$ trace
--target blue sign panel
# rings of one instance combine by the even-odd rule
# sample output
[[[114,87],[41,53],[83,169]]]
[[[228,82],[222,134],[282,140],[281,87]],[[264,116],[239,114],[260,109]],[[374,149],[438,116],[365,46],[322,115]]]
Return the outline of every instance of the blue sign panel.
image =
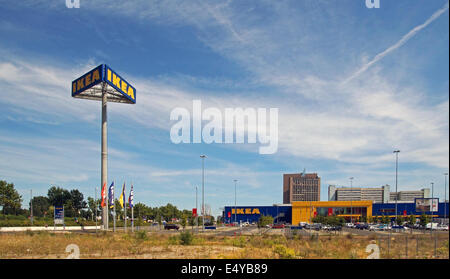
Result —
[[[73,97],[90,88],[102,82],[104,78],[104,65],[102,64],[72,82],[72,97]]]
[[[132,103],[136,103],[136,89],[130,84],[115,72],[108,66],[104,64],[105,68],[105,74],[104,81],[106,82],[114,88],[119,92],[126,98],[130,100]]]
[[[62,207],[54,207],[54,223],[57,224],[64,224],[64,208]]]
[[[136,89],[128,82],[108,66],[105,64],[101,64],[94,69],[83,75],[72,82],[72,97],[84,97],[81,93],[100,83],[105,82],[113,88],[130,103],[135,104],[136,102]],[[101,97],[101,95],[90,95],[90,97],[96,99]]]

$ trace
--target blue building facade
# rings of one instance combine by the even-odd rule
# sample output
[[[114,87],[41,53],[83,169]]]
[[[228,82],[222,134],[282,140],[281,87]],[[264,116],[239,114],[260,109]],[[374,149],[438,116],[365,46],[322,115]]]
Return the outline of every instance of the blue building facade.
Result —
[[[240,223],[247,222],[251,223],[254,222],[256,223],[262,215],[267,216],[272,216],[274,219],[274,223],[291,223],[292,217],[292,207],[289,205],[275,205],[271,206],[236,206],[236,211],[234,206],[225,206],[223,213],[223,219],[224,223],[231,223],[236,222]]]
[[[400,203],[400,201],[397,205],[397,213],[399,216],[406,215],[408,216],[413,215],[419,216],[423,213],[427,215],[431,215],[431,214],[435,217],[443,218],[446,216],[448,219],[449,215],[449,203],[439,202],[438,205],[438,212],[422,211],[416,209],[416,203]],[[385,215],[390,216],[395,216],[395,203],[374,203],[372,210],[372,216],[381,216]]]

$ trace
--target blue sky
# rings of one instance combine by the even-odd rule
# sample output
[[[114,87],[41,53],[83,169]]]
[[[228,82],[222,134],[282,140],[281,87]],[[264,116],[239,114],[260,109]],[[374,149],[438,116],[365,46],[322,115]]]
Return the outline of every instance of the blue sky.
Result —
[[[317,172],[322,179],[321,199],[326,201],[328,184],[349,185],[349,177],[354,177],[354,186],[377,187],[387,184],[395,185],[395,157],[392,151],[399,148],[399,190],[424,188],[434,181],[436,196],[444,197],[444,173],[449,171],[449,16],[447,0],[418,1],[402,0],[394,1],[382,0],[380,9],[367,9],[364,0],[323,1],[319,0],[287,1],[137,1],[82,0],[80,9],[67,9],[64,0],[46,1],[0,1],[0,166],[0,178],[14,183],[28,204],[30,188],[34,195],[45,195],[51,184],[69,189],[78,188],[87,196],[94,196],[95,187],[100,187],[100,102],[73,99],[70,94],[70,81],[100,64],[108,64],[137,88],[137,105],[109,104],[109,179],[134,184],[135,201],[158,207],[169,202],[185,210],[195,207],[195,184],[201,189],[201,154],[206,154],[205,201],[217,216],[224,205],[234,204],[234,179],[238,179],[238,204],[265,205],[282,202],[282,174],[302,171]],[[192,110],[193,99],[200,99],[204,108],[279,108],[279,146],[277,154],[259,155],[258,144],[174,144],[170,141],[170,111],[178,106]]]

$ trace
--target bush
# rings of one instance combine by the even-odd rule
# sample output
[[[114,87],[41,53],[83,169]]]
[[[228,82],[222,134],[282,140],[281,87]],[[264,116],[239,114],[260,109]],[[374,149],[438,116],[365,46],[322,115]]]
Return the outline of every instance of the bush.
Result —
[[[139,240],[146,240],[148,239],[147,232],[143,230],[139,231],[136,231],[135,236],[136,239]]]
[[[190,245],[192,242],[194,238],[193,234],[187,231],[188,232],[182,232],[180,235],[180,243],[183,245]]]
[[[292,249],[285,247],[287,246],[281,245],[275,245],[273,249],[273,251],[276,255],[277,253],[281,259],[294,259],[295,257],[295,251]]]

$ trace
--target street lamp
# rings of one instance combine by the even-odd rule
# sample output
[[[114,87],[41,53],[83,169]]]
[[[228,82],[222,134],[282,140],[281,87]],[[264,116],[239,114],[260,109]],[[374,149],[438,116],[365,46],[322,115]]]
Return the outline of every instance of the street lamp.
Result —
[[[236,205],[237,207],[236,196],[237,196],[236,193],[236,185],[237,181],[238,180],[234,179],[235,187],[235,224],[237,221],[237,215],[236,208],[237,210]]]
[[[430,232],[432,235],[433,225],[433,213],[434,197],[434,184],[435,183],[431,182],[432,190],[432,195],[430,208],[431,220]]]
[[[446,190],[447,186],[447,177],[448,173],[444,173],[445,178],[444,191],[445,192],[444,195],[444,222],[446,222],[446,217],[447,219],[446,212],[447,196]]]
[[[200,158],[202,158],[202,232],[204,232],[204,213],[205,215],[204,209],[205,211],[204,202],[204,160],[206,157],[206,155],[200,155]]]
[[[396,190],[395,207],[395,221],[397,224],[397,209],[398,193],[397,187],[398,185],[398,153],[401,151],[399,150],[395,150],[392,152],[396,154]]]
[[[353,198],[352,196],[353,192],[352,187],[352,182],[354,178],[355,177],[350,177],[349,180],[350,178],[351,188],[351,192],[350,190],[351,198],[350,200],[351,204],[351,210],[350,214],[351,218],[351,224],[353,224],[353,218],[352,220],[353,214],[352,202]]]
[[[195,186],[196,192],[196,217],[195,215],[196,221],[196,230],[198,234],[198,208],[197,204],[198,206],[198,202],[197,199],[198,201],[197,195],[198,197],[198,188],[199,187]]]

